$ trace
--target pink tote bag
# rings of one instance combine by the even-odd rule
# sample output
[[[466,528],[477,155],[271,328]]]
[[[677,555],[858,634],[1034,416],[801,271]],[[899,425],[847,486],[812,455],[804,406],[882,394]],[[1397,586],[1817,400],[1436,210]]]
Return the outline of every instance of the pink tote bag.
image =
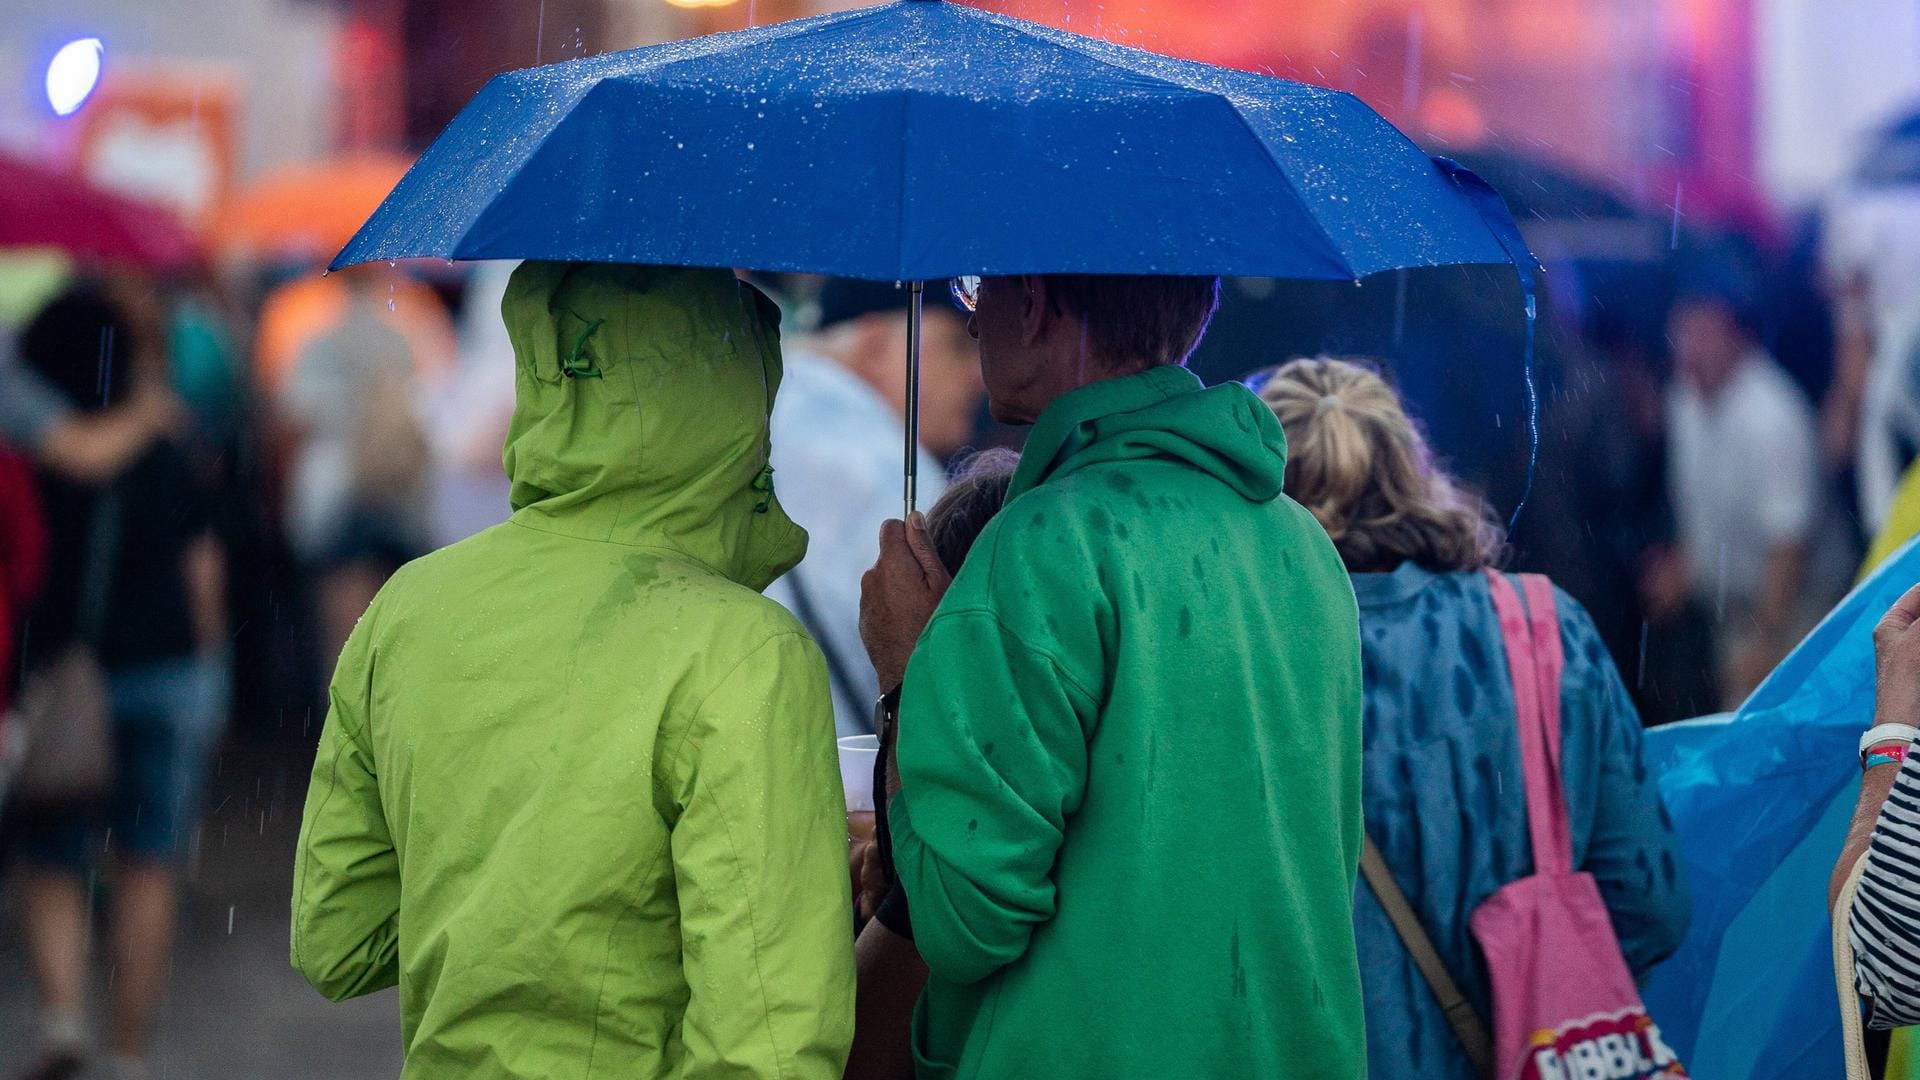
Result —
[[[1469,924],[1488,964],[1493,1004],[1496,1080],[1673,1080],[1687,1075],[1642,1005],[1594,878],[1572,870],[1571,843],[1561,771],[1560,688],[1564,660],[1552,586],[1544,577],[1522,575],[1526,608],[1505,576],[1489,571],[1490,591],[1500,620],[1514,693],[1535,872],[1500,889],[1474,911]]]

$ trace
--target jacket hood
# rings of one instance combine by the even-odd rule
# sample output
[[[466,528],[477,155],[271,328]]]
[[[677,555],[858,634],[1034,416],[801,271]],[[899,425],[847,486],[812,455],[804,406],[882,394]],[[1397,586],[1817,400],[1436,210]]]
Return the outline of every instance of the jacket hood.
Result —
[[[1205,389],[1199,379],[1184,368],[1164,364],[1129,376],[1094,383],[1061,396],[1046,408],[1034,427],[1008,493],[1010,499],[1043,482],[1096,463],[1157,458],[1182,462],[1214,477],[1251,502],[1267,502],[1282,494],[1284,483],[1287,444],[1279,422],[1254,394],[1235,382]]]
[[[801,561],[807,534],[779,508],[769,464],[769,417],[781,375],[777,306],[726,270],[529,262],[514,271],[501,308],[516,356],[516,404],[503,455],[517,523],[596,541],[676,550],[757,591]]]

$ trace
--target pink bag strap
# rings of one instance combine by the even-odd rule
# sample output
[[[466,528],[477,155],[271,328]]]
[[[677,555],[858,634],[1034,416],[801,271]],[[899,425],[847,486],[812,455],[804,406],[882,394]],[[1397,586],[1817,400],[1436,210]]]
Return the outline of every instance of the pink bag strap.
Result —
[[[1500,622],[1514,694],[1529,824],[1536,874],[1565,873],[1572,871],[1570,832],[1561,770],[1560,689],[1564,658],[1551,582],[1537,575],[1519,575],[1526,598],[1525,609],[1510,582],[1497,571],[1488,571],[1489,591]]]

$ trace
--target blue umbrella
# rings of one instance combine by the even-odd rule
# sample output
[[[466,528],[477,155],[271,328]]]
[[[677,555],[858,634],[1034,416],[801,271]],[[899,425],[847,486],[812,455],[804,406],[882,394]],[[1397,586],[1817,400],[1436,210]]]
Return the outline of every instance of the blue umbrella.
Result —
[[[911,284],[969,274],[1053,273],[1191,274],[1350,279],[1404,267],[1513,262],[1530,285],[1531,260],[1498,197],[1463,169],[1430,158],[1363,103],[1344,93],[1130,49],[940,0],[902,2],[507,73],[489,83],[419,160],[332,265],[404,258],[574,260],[800,271]],[[911,454],[917,363],[909,363],[909,467]]]

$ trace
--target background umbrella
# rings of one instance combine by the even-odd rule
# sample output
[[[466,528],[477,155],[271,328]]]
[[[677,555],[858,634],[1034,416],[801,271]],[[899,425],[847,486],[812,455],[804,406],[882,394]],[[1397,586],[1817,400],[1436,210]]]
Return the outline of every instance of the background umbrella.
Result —
[[[103,191],[80,178],[0,156],[0,248],[57,248],[81,261],[123,263],[162,273],[188,272],[202,265],[201,253],[192,233],[167,209]]]
[[[979,273],[1223,274],[1352,280],[1399,267],[1509,262],[1530,276],[1530,258],[1496,195],[1468,173],[1431,158],[1350,94],[1159,56],[938,0],[903,2],[509,73],[493,80],[445,131],[335,261],[335,265],[409,257],[554,259],[754,268],[916,283],[910,317],[917,332],[919,282]],[[907,494],[912,505],[918,351],[909,348]]]
[[[410,167],[412,158],[400,155],[370,154],[279,170],[246,187],[222,207],[208,233],[210,240],[229,253],[257,259],[319,261],[342,248]]]
[[[1645,266],[1661,263],[1676,245],[1677,224],[1664,216],[1646,212],[1605,186],[1533,158],[1503,150],[1480,150],[1458,155],[1458,159],[1502,195],[1531,249],[1550,265],[1558,261]]]
[[[1864,186],[1920,186],[1920,111],[1907,115],[1883,129],[1857,164],[1854,174],[1856,182]]]

